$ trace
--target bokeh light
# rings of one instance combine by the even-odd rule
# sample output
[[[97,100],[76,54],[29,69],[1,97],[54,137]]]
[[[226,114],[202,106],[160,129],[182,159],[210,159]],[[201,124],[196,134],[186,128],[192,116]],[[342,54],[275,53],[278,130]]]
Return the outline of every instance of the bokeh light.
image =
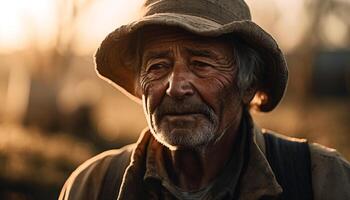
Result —
[[[142,0],[0,0],[0,97],[0,176],[0,199],[55,199],[66,178],[77,166],[90,157],[107,149],[118,148],[137,139],[139,133],[146,125],[141,106],[130,100],[110,85],[98,78],[94,68],[93,54],[105,36],[119,26],[140,17]],[[290,136],[305,137],[311,142],[316,142],[338,149],[346,158],[350,158],[349,134],[350,108],[350,0],[268,0],[262,1],[246,0],[251,9],[253,20],[275,37],[286,56],[289,66],[290,78],[286,95],[279,107],[270,113],[265,114],[253,112],[253,116],[259,126],[277,131]]]

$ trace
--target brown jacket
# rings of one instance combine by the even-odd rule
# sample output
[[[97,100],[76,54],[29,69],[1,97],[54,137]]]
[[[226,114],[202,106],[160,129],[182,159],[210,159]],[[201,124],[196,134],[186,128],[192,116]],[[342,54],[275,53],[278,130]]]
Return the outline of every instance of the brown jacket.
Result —
[[[63,187],[59,199],[62,200],[98,200],[102,184],[105,178],[105,174],[112,159],[118,159],[118,181],[119,188],[115,188],[119,194],[115,199],[145,199],[140,189],[142,185],[144,169],[144,159],[148,142],[152,136],[147,129],[141,135],[137,143],[125,147],[121,149],[106,151],[94,157],[87,161],[74,171]],[[350,199],[350,163],[343,158],[338,152],[333,149],[327,148],[317,144],[309,144],[311,160],[312,182],[314,195],[314,199],[319,200],[346,200]],[[255,128],[251,145],[249,147],[249,156],[247,168],[242,175],[239,186],[239,199],[244,200],[256,200],[265,197],[271,197],[268,199],[273,199],[279,195],[282,191],[282,187],[278,184],[265,155],[264,134],[265,130]],[[282,137],[288,140],[293,140],[293,138]]]

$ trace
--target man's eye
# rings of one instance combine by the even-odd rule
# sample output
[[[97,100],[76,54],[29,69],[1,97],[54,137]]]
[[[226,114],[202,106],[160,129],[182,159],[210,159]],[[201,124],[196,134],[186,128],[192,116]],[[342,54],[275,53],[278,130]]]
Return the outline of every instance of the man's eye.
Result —
[[[212,67],[212,65],[208,63],[199,61],[193,61],[191,65],[193,66],[202,68],[207,67]]]
[[[158,64],[153,64],[148,67],[148,71],[159,70],[166,69],[168,66],[166,64],[160,63],[156,63]]]

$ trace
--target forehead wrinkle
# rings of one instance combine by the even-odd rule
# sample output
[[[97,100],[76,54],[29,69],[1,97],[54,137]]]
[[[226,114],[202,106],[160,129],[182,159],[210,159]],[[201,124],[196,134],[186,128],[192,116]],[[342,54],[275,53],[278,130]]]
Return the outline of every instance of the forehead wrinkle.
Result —
[[[171,53],[170,49],[166,49],[162,50],[152,50],[146,51],[143,55],[143,61],[148,61],[146,60],[161,58],[168,57],[172,54]]]
[[[199,36],[177,33],[172,34],[161,34],[156,36],[145,37],[143,43],[143,50],[142,61],[143,63],[151,59],[164,58],[173,56],[174,52],[176,54],[183,52],[191,56],[205,57],[217,60],[221,60],[230,57],[224,49],[227,49],[223,46],[218,44],[224,42],[216,38],[204,38]]]
[[[219,57],[219,55],[218,55],[213,51],[209,48],[208,50],[207,48],[205,49],[198,48],[184,47],[187,53],[192,56],[205,57],[218,59]]]

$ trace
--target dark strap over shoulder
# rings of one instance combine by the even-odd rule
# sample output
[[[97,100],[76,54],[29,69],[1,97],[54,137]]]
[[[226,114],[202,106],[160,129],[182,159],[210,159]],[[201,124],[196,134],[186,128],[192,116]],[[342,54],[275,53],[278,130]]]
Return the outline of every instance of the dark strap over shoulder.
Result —
[[[277,180],[282,187],[283,191],[281,199],[286,200],[309,200],[313,199],[312,183],[311,178],[311,164],[309,147],[307,141],[293,141],[281,138],[272,134],[266,133],[264,135],[266,147],[266,155],[269,163],[272,169],[275,174]]]

